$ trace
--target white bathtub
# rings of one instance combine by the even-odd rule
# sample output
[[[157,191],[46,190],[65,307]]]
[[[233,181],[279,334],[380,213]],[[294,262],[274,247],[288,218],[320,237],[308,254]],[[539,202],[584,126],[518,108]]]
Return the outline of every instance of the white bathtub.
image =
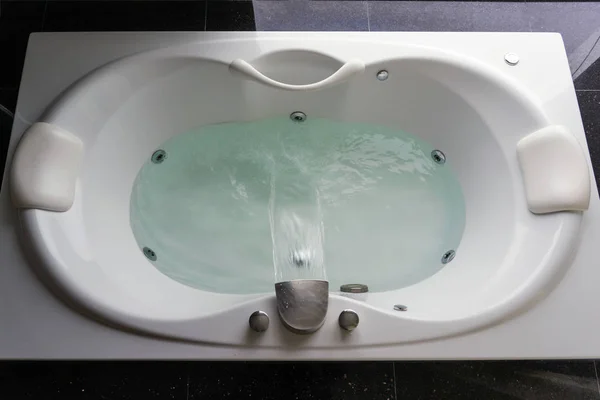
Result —
[[[589,159],[578,116],[558,116],[553,99],[558,91],[569,107],[577,107],[564,53],[544,74],[527,68],[535,52],[520,55],[520,64],[510,65],[501,46],[491,46],[478,58],[447,47],[441,39],[413,45],[410,40],[373,40],[368,36],[237,35],[229,40],[226,35],[132,55],[108,64],[88,74],[61,94],[24,136],[16,150],[10,179],[26,246],[35,252],[37,274],[75,309],[119,329],[175,340],[202,342],[204,346],[236,346],[247,348],[359,349],[369,359],[369,348],[429,341],[456,336],[502,324],[531,309],[558,285],[574,260],[581,238],[581,229],[592,190]],[[199,126],[232,121],[250,121],[288,114],[300,110],[312,118],[322,117],[346,122],[369,123],[402,129],[445,151],[465,197],[466,223],[456,258],[433,275],[410,286],[353,298],[331,287],[327,316],[321,329],[305,337],[287,331],[278,321],[274,292],[242,295],[207,292],[184,285],[159,272],[141,252],[130,227],[130,195],[137,174],[150,155],[168,139]],[[271,316],[270,328],[260,334],[249,330],[248,317],[259,309]],[[350,333],[339,328],[338,316],[345,309],[353,309],[360,317],[359,327]],[[555,77],[560,89],[538,90],[541,84],[533,83],[536,74]],[[347,62],[348,74],[322,82],[322,88],[294,86],[315,83],[332,75]],[[282,87],[244,70],[247,65],[235,60],[244,60],[266,76],[290,85]],[[386,82],[375,79],[379,70],[389,71]],[[407,311],[394,310],[396,304],[406,305]],[[486,35],[481,35],[480,47],[486,47]]]

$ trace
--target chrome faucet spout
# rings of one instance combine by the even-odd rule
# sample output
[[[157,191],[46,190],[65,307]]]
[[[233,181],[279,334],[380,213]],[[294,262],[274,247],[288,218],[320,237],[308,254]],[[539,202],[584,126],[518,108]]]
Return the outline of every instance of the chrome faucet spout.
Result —
[[[278,312],[283,325],[289,330],[295,333],[302,334],[308,334],[317,331],[324,323],[328,308],[329,286],[328,281],[323,280],[301,279],[276,283],[275,288]]]

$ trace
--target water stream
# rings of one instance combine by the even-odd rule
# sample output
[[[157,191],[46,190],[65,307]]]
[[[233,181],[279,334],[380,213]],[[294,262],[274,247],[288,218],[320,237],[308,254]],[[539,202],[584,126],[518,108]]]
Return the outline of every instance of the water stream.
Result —
[[[310,166],[304,164],[302,153],[295,153],[295,149],[286,150],[284,141],[280,141],[285,162],[274,162],[269,203],[269,218],[272,241],[275,282],[279,282],[297,279],[326,279],[323,243],[324,235],[323,216],[318,183],[311,171]]]

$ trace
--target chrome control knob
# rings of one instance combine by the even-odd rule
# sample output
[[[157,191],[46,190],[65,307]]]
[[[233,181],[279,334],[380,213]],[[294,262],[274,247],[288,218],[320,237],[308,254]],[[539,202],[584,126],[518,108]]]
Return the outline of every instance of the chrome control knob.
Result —
[[[249,318],[249,324],[251,329],[257,332],[263,332],[267,330],[269,326],[269,321],[270,323],[269,316],[263,311],[254,311]]]
[[[352,331],[358,327],[359,321],[359,316],[355,311],[350,309],[346,309],[341,312],[338,321],[341,328],[348,331]]]

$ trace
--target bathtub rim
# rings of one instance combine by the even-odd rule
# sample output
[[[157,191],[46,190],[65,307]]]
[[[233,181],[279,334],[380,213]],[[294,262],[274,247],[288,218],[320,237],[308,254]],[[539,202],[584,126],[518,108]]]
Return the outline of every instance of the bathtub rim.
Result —
[[[22,213],[23,228],[28,231],[29,235],[33,236],[36,234],[35,225],[34,220],[35,222],[37,218],[37,214],[42,211],[36,210],[30,210]],[[69,90],[65,92],[63,99],[59,100],[56,104],[52,106],[49,110],[40,120],[47,122],[52,122],[53,118],[53,110],[63,104],[61,101],[64,100],[68,100],[68,93],[74,88],[70,88]],[[570,218],[568,229],[573,229],[576,231],[578,230],[574,228],[579,226],[579,222],[581,219],[581,215]],[[130,316],[125,315],[119,318],[125,320],[131,320]],[[131,60],[129,56],[125,59],[122,59],[114,62],[117,63],[123,61]],[[67,288],[69,285],[68,278],[64,277],[62,279],[67,279],[67,280],[62,283],[67,283]],[[75,289],[78,286],[74,284],[71,290]],[[147,54],[145,53],[137,55],[141,57]],[[156,50],[156,52],[161,52],[165,49],[161,50]],[[105,66],[99,68],[99,70],[104,69]],[[74,84],[78,85],[84,81]],[[54,268],[51,269],[55,272]],[[130,57],[136,57],[135,55]],[[531,297],[536,297],[534,296],[528,296]],[[40,240],[42,238],[37,238]],[[93,302],[90,303],[93,305]],[[61,279],[57,279],[60,281]],[[79,296],[75,296],[76,298]]]

